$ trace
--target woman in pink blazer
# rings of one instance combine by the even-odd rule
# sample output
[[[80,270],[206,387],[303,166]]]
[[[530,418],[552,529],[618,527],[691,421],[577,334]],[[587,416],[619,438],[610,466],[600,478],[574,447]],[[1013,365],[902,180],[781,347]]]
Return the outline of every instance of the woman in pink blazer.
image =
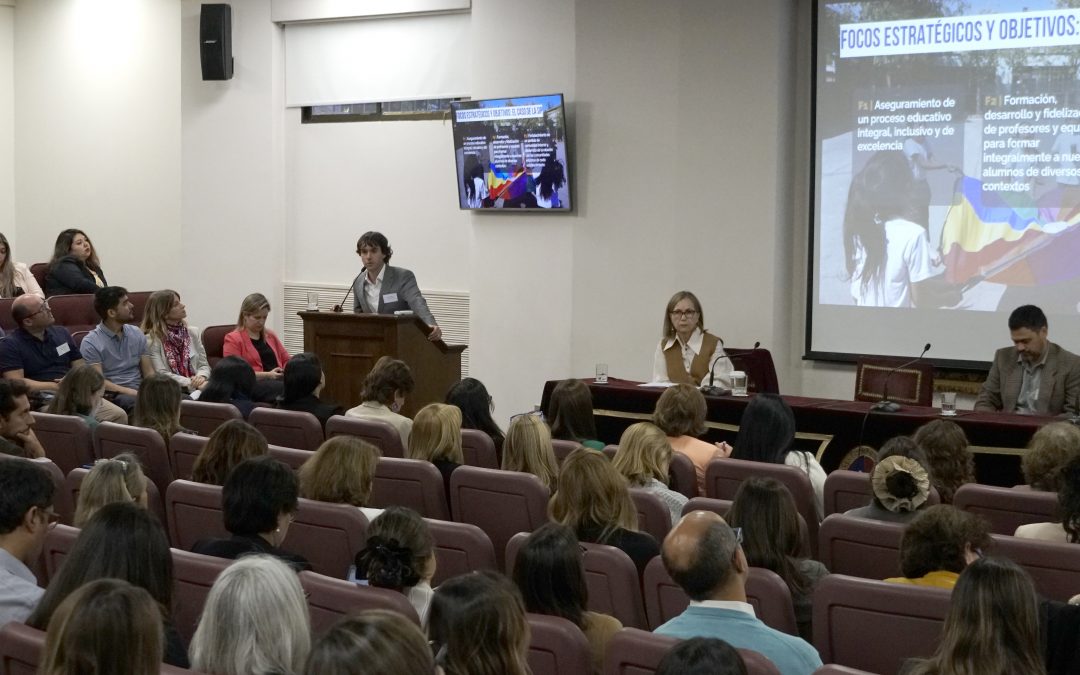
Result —
[[[290,357],[278,337],[265,326],[271,305],[262,293],[254,293],[247,296],[243,301],[237,323],[237,328],[224,337],[223,356],[238,356],[249,364],[255,372],[257,381],[253,396],[254,400],[272,402],[282,393],[283,367]]]

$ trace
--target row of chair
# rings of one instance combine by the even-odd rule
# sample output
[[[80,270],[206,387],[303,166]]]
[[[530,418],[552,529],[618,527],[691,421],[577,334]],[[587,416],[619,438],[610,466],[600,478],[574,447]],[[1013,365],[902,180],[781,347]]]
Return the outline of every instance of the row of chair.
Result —
[[[101,320],[94,308],[94,294],[77,294],[75,295],[58,295],[50,297],[48,301],[57,325],[65,327],[73,334],[84,333],[93,329]],[[14,298],[2,298],[0,302],[0,327],[5,331],[13,331],[18,327],[10,313]],[[128,297],[134,306],[134,322],[141,322],[146,303],[152,292],[146,291],[128,293]]]

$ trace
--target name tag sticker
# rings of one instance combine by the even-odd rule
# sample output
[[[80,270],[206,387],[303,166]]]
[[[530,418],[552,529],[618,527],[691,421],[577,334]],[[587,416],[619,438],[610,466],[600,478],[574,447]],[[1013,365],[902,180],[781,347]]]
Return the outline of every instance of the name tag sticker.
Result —
[[[56,348],[57,354],[60,356],[67,354],[70,350],[68,343],[63,343]]]
[[[398,294],[394,293],[383,294],[383,302],[387,303],[398,302]]]

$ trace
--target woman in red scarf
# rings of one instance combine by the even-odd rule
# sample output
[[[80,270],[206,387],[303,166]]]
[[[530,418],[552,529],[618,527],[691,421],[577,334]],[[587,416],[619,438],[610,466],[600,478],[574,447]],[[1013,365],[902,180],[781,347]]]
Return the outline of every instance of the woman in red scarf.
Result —
[[[147,301],[141,328],[148,338],[148,353],[156,372],[170,377],[179,383],[187,393],[202,389],[210,377],[210,368],[201,339],[199,330],[186,324],[186,308],[175,291],[166,289],[154,292]]]

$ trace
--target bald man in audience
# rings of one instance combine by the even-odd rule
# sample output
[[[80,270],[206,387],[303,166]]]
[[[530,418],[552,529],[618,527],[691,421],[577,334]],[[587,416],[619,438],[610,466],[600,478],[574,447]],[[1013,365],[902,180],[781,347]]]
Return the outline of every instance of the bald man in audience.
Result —
[[[18,328],[0,342],[0,371],[5,379],[24,381],[30,391],[30,396],[36,400],[46,402],[54,396],[60,381],[72,367],[82,365],[84,361],[68,330],[64,327],[55,325],[55,319],[47,301],[36,295],[25,294],[13,300],[12,317]],[[97,420],[126,424],[128,420],[127,414],[121,408],[104,399],[93,413]]]
[[[718,514],[704,511],[693,511],[682,518],[664,540],[662,551],[663,562],[671,577],[691,597],[690,605],[683,613],[657,628],[655,632],[684,639],[695,637],[718,637],[737,648],[759,652],[772,661],[782,675],[808,675],[823,664],[815,648],[802,639],[768,627],[756,617],[753,607],[747,602],[745,587],[749,566],[740,544],[741,533],[734,532]]]
[[[40,557],[46,532],[58,518],[52,508],[54,489],[53,482],[44,469],[27,460],[7,459],[0,461],[0,625],[13,621],[24,622],[36,607],[45,590],[38,585],[30,566]]]

